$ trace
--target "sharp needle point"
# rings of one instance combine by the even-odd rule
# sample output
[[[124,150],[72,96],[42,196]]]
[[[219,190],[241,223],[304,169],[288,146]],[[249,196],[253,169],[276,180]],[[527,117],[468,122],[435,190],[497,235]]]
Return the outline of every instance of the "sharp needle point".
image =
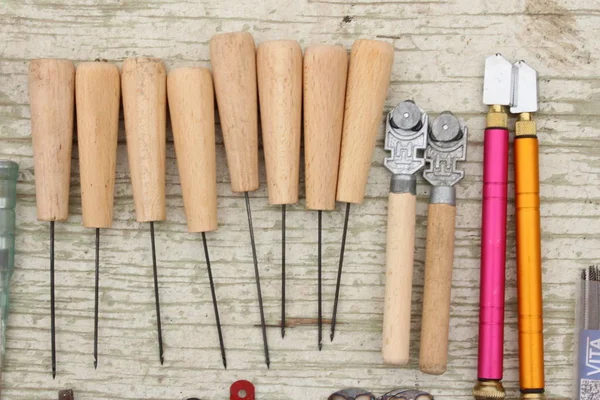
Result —
[[[286,278],[286,206],[284,203],[282,206],[282,293],[281,326],[281,337],[285,338],[286,313],[285,309],[286,305],[286,284],[285,286]]]
[[[336,319],[340,288],[344,254],[347,233],[350,208],[351,203],[347,203],[346,206],[342,239],[338,269],[335,297],[334,298],[334,305],[331,326],[331,331],[330,338],[332,342],[335,335]]]
[[[318,209],[318,342],[319,352],[322,348],[322,211]]]
[[[157,261],[156,258],[155,237],[154,232],[154,222],[150,222],[151,243],[152,253],[153,271],[154,283],[155,301],[157,324],[158,341],[159,349],[159,354],[160,360],[161,366],[164,361],[163,354],[162,331],[161,326],[160,305],[158,285]]]
[[[214,284],[207,242],[205,232],[202,232],[203,248],[204,248],[205,258],[209,280],[210,287],[212,298],[215,317],[217,328],[220,347],[221,355],[224,367],[227,368],[227,365],[225,349],[220,319],[217,302],[216,294],[216,290]]]
[[[248,192],[245,192],[245,199],[248,221],[251,244],[254,266],[255,278],[257,289],[262,332],[265,361],[269,369],[270,367],[270,362],[265,320],[264,313],[262,296],[256,249],[254,237],[250,204]]]
[[[99,305],[99,253],[100,233],[100,229],[96,227],[96,239],[95,244],[96,248],[95,259],[95,301],[94,324],[94,368],[97,369],[98,349],[98,327]]]
[[[51,347],[52,369],[53,380],[56,375],[56,356],[55,333],[55,297],[54,264],[54,221],[50,221],[50,274],[51,316]]]

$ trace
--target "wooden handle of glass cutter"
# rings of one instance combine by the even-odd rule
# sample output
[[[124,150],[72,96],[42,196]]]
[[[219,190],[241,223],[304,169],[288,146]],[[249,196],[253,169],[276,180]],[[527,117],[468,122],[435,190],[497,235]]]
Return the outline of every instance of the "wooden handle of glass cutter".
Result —
[[[306,193],[306,208],[313,210],[334,210],[335,208],[340,151],[348,64],[348,57],[346,49],[339,45],[316,45],[306,48],[304,58],[303,106],[304,118],[304,146]]]
[[[134,58],[123,61],[121,76],[124,114],[129,164],[137,222],[147,222],[164,220],[166,215],[165,192],[166,132],[166,74],[163,62],[159,59],[143,58]]]
[[[232,192],[244,192],[256,190],[259,186],[258,159],[258,112],[255,44],[252,34],[245,32],[237,32],[215,35],[210,39],[210,56],[213,73],[215,90],[231,182]]]
[[[302,120],[302,51],[297,41],[285,40],[277,40],[260,43],[257,49],[257,71],[263,146],[265,158],[268,194],[270,204],[295,204],[298,200],[301,128]]]
[[[425,279],[419,365],[421,371],[428,374],[439,375],[446,371],[448,358],[448,340],[453,263],[456,207],[448,204],[430,204],[428,210],[428,217],[425,264]]]
[[[388,202],[386,265],[383,330],[383,340],[382,353],[385,364],[406,365],[409,359],[411,316],[411,301],[414,253],[416,213],[416,196],[410,193],[389,193]]]
[[[86,62],[78,65],[76,71],[77,136],[78,142],[81,188],[83,226],[97,228],[108,228],[112,225],[113,215],[114,192],[120,103],[120,72],[116,65],[104,62]]]
[[[167,83],[169,107],[185,212],[189,232],[205,232],[217,229],[217,198],[214,99],[213,84],[211,74],[208,69],[199,67],[177,68],[168,74]]]
[[[348,76],[345,105],[337,194],[337,201],[352,203],[363,203],[366,185],[377,135],[383,119],[383,108],[387,94],[394,55],[393,45],[383,41],[361,39],[356,41],[352,47]]]
[[[37,211],[37,218],[41,221],[65,221],[68,217],[71,160],[74,112],[75,70],[73,63],[67,60],[49,59],[38,59],[30,62],[28,82],[31,113],[31,127],[34,155]]]

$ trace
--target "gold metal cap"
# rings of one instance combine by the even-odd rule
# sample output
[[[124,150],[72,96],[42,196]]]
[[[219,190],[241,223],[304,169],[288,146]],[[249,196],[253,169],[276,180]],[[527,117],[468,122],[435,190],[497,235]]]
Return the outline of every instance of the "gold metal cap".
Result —
[[[489,109],[486,120],[486,127],[499,128],[508,128],[508,114],[507,110],[505,106],[496,105],[492,105]]]
[[[522,400],[545,400],[546,398],[544,393],[521,393],[520,398]]]
[[[473,389],[473,393],[475,400],[480,400],[505,399],[505,391],[502,385],[501,381],[478,381]]]
[[[537,134],[536,129],[536,123],[531,117],[531,113],[521,113],[518,120],[515,125],[515,136],[521,136],[525,135],[530,136]]]

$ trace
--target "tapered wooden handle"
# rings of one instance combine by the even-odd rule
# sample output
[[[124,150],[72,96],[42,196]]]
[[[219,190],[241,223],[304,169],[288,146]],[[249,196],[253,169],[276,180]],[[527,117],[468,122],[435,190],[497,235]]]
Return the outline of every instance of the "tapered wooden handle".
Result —
[[[165,207],[166,111],[166,74],[163,62],[159,59],[141,58],[134,58],[124,60],[121,75],[124,113],[129,163],[137,221],[140,222],[159,221],[165,219],[166,211]]]
[[[257,49],[257,71],[263,145],[265,157],[269,204],[295,204],[298,198],[301,128],[302,114],[302,52],[298,42],[286,40],[262,42]]]
[[[308,47],[305,52],[304,61],[304,147],[306,191],[306,208],[316,210],[335,210],[336,194],[345,97],[348,66],[348,56],[344,47],[337,45],[317,45]]]
[[[416,196],[409,193],[390,193],[388,203],[387,239],[386,258],[386,276],[384,305],[383,338],[382,354],[385,364],[406,365],[409,359],[411,316],[411,300],[414,254],[416,211]]]
[[[372,40],[357,40],[353,45],[351,53],[346,96],[337,195],[337,201],[362,204],[378,130],[382,120],[383,108],[388,89],[394,54],[393,46],[388,43]]]
[[[120,74],[117,65],[102,62],[88,62],[77,65],[76,73],[77,130],[81,186],[83,225],[87,227],[100,228],[107,228],[112,225],[118,129],[120,102]]]
[[[167,79],[168,99],[176,153],[187,223],[189,232],[205,232],[217,229],[216,153],[215,144],[214,95],[211,74],[207,68],[194,67],[196,68],[179,68],[170,72]]]
[[[34,155],[37,213],[38,220],[45,221],[65,221],[68,217],[68,211],[74,111],[75,69],[72,61],[52,59],[38,59],[30,62],[29,69],[29,95],[31,111],[31,126]]]
[[[436,375],[443,374],[446,370],[448,358],[448,340],[452,278],[452,271],[454,255],[454,243],[456,207],[448,204],[429,204],[425,267],[425,279],[419,365],[422,372]]]
[[[257,86],[255,44],[252,35],[246,32],[237,32],[216,35],[211,38],[210,45],[210,54],[213,71],[215,90],[231,182],[232,192],[243,192],[256,190],[259,186],[258,163],[258,121]]]

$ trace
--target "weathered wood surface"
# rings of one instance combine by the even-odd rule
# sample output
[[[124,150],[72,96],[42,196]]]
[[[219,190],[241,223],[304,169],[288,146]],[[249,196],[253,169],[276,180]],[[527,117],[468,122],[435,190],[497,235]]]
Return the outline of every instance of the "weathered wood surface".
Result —
[[[476,373],[482,137],[485,107],[480,103],[484,56],[497,50],[513,61],[523,57],[540,72],[540,146],[547,384],[551,398],[570,398],[573,360],[574,286],[578,269],[600,259],[600,146],[600,106],[599,49],[600,4],[594,0],[527,0],[345,1],[341,0],[259,1],[208,0],[112,1],[5,0],[0,8],[0,156],[19,162],[17,258],[12,287],[6,363],[2,377],[4,399],[55,399],[59,389],[73,387],[77,400],[227,398],[229,384],[241,377],[255,382],[260,400],[325,399],[334,389],[359,385],[379,394],[398,386],[427,388],[440,399],[469,399]],[[439,378],[419,373],[417,365],[428,187],[419,180],[418,195],[411,357],[408,368],[385,367],[380,354],[383,303],[386,220],[389,173],[383,168],[382,130],[379,135],[364,204],[352,209],[341,294],[339,334],[318,353],[315,326],[288,327],[286,340],[281,340],[278,328],[269,329],[272,369],[265,368],[243,197],[231,194],[220,129],[217,125],[219,230],[208,235],[230,368],[222,370],[200,237],[187,233],[170,128],[167,137],[167,221],[156,224],[166,365],[158,364],[148,226],[136,223],[121,119],[120,123],[114,227],[101,233],[100,365],[95,372],[92,361],[94,231],[82,227],[78,161],[73,159],[70,216],[56,231],[58,377],[53,382],[50,372],[48,224],[36,221],[33,165],[27,87],[27,61],[40,57],[62,57],[79,62],[102,58],[119,63],[131,55],[162,57],[168,69],[186,65],[208,66],[208,41],[213,33],[247,29],[258,42],[273,39],[296,39],[303,45],[332,42],[349,48],[356,38],[383,38],[393,43],[396,53],[386,111],[407,97],[433,113],[449,109],[467,120],[471,133],[465,179],[458,186],[457,226],[448,372]],[[304,211],[303,181],[299,205],[288,208],[288,317],[316,318],[316,213]],[[278,324],[280,308],[280,208],[267,205],[264,166],[261,161],[261,189],[251,195],[267,322]],[[514,207],[509,208],[505,384],[511,397],[517,394],[517,362]],[[330,317],[343,214],[339,208],[324,214],[324,311]]]

